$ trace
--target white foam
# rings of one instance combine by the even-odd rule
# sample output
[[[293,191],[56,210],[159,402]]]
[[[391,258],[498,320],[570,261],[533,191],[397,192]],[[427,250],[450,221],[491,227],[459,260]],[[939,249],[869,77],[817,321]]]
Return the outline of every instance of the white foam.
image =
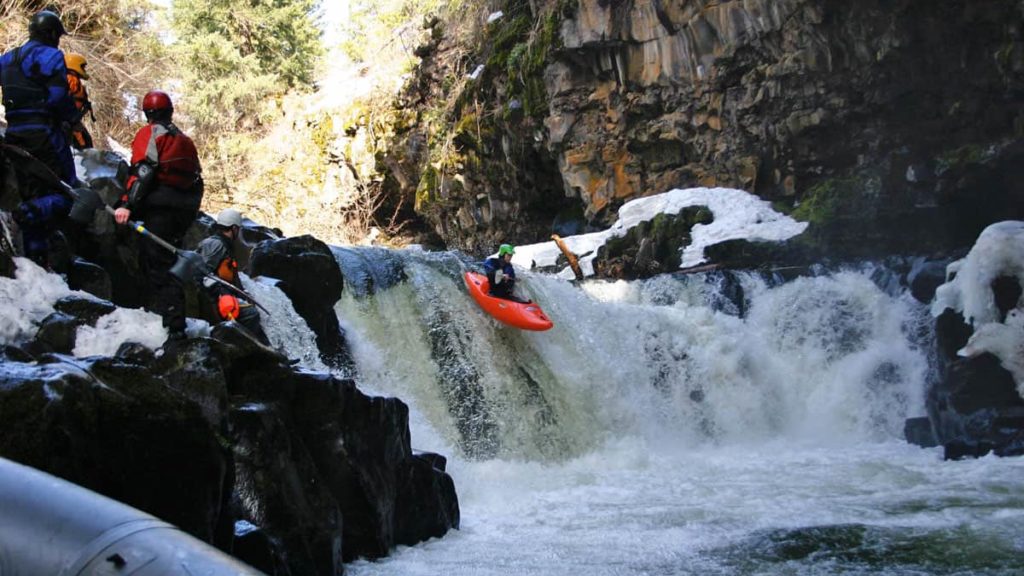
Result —
[[[94,326],[82,326],[77,331],[73,355],[80,357],[96,355],[112,356],[124,342],[136,342],[153,349],[160,347],[167,337],[167,333],[163,326],[160,315],[138,309],[117,308],[114,312],[100,317]]]
[[[56,300],[73,293],[61,277],[47,272],[29,259],[18,257],[14,259],[16,265],[15,278],[0,277],[0,344],[9,345],[16,345],[31,339],[37,331],[40,322],[54,310],[53,304]]]

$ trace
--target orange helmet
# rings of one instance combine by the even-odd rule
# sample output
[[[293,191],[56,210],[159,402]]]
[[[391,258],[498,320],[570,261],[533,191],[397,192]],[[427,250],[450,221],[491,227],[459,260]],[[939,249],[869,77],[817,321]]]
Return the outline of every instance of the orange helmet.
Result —
[[[90,79],[86,71],[87,62],[85,57],[81,54],[73,52],[65,53],[65,63],[68,70],[77,73],[82,79]]]

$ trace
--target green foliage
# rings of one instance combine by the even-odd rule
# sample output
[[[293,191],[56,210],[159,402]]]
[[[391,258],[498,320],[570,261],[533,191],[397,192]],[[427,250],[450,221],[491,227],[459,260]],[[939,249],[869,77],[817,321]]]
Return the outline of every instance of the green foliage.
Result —
[[[263,123],[267,104],[291,88],[306,88],[312,85],[316,63],[322,52],[318,29],[310,17],[315,0],[246,0],[242,2],[223,0],[175,0],[173,7],[173,28],[177,36],[173,49],[184,83],[185,108],[195,127],[198,140],[213,140],[224,134],[255,128]]]
[[[823,181],[810,188],[800,203],[792,212],[792,218],[818,225],[824,225],[846,216],[855,215],[867,209],[869,204],[867,196],[878,183],[873,181],[865,181],[857,178],[843,179],[832,178]]]
[[[972,164],[977,164],[985,159],[985,151],[979,144],[967,144],[938,156],[936,160],[936,171],[940,175],[952,169],[962,169],[966,166]]]
[[[439,175],[436,169],[432,166],[427,166],[424,170],[418,184],[415,196],[415,209],[419,212],[423,212],[426,208],[436,196],[439,183]]]
[[[347,20],[342,23],[341,35],[343,39],[341,45],[345,54],[355,62],[364,62],[373,58],[382,45],[392,42],[403,42],[402,30],[412,24],[418,15],[426,15],[442,10],[459,10],[462,0],[355,0],[349,3],[349,12]]]
[[[311,18],[316,0],[244,0],[240,2],[228,0],[173,0],[173,27],[178,36],[178,43],[187,46],[208,44],[210,35],[220,37],[237,52],[239,58],[254,57],[258,65],[254,68],[236,71],[236,73],[275,74],[290,88],[312,85],[315,65],[323,51],[320,41],[319,30]]]
[[[528,13],[522,13],[510,19],[506,23],[495,28],[491,40],[492,53],[488,60],[488,67],[493,70],[499,70],[505,73],[508,79],[509,97],[521,100],[525,114],[539,119],[547,113],[547,97],[543,81],[543,72],[548,62],[550,52],[559,47],[560,37],[558,31],[561,19],[559,11],[551,11],[536,25]]]

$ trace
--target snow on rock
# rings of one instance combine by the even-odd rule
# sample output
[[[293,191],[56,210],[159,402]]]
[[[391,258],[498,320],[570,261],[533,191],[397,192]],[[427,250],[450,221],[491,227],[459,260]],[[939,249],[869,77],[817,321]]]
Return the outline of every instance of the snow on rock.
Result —
[[[683,249],[681,268],[696,266],[704,262],[704,248],[727,240],[742,239],[761,241],[782,241],[800,234],[806,229],[807,223],[797,221],[772,209],[770,203],[742,190],[723,188],[690,188],[672,190],[665,193],[632,200],[619,209],[619,219],[606,231],[563,238],[566,245],[574,253],[581,256],[580,264],[585,275],[593,275],[593,262],[598,248],[611,238],[624,236],[629,229],[662,213],[677,214],[688,206],[705,206],[714,214],[714,221],[708,225],[696,224],[691,231],[692,243]],[[534,263],[539,266],[553,266],[561,253],[553,241],[531,245],[518,247],[513,258],[513,264],[528,268]],[[562,275],[572,277],[571,271],[563,270]]]
[[[42,320],[55,310],[53,305],[56,300],[73,293],[59,275],[49,273],[28,259],[19,257],[14,259],[17,267],[14,278],[0,277],[0,345],[16,345],[34,337]]]
[[[947,266],[947,278],[954,275],[953,279],[938,288],[932,306],[932,315],[937,316],[949,308],[961,313],[974,330],[966,345],[957,354],[963,357],[972,357],[988,352],[998,357],[1002,366],[1012,374],[1017,384],[1018,393],[1024,398],[1024,297],[1017,302],[1015,309],[1009,311],[1004,322],[1000,322],[1000,314],[992,287],[993,281],[1000,277],[1013,277],[1024,287],[1024,221],[1005,221],[991,225],[984,230],[966,257]]]
[[[947,268],[947,278],[955,274],[954,278],[938,288],[932,306],[932,316],[939,316],[947,307],[961,313],[966,321],[976,327],[999,320],[999,315],[991,285],[996,278],[1003,276],[1014,277],[1024,287],[1024,221],[1005,221],[988,226],[980,235],[974,246],[965,258],[952,263]],[[1018,309],[1023,304],[1018,302]]]
[[[970,358],[986,352],[990,352],[999,358],[1001,366],[1011,373],[1017,385],[1017,392],[1024,398],[1024,312],[1019,308],[1008,313],[1005,323],[992,322],[981,325],[971,336],[965,346],[956,353],[960,356]]]

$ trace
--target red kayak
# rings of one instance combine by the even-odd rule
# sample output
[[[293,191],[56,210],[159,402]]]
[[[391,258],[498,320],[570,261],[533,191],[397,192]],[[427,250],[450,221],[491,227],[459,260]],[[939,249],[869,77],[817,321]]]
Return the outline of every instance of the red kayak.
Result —
[[[553,327],[553,323],[536,303],[522,303],[492,296],[488,294],[489,284],[487,277],[478,273],[467,271],[464,276],[465,282],[472,297],[483,310],[500,322],[520,329],[536,331],[544,331]]]

